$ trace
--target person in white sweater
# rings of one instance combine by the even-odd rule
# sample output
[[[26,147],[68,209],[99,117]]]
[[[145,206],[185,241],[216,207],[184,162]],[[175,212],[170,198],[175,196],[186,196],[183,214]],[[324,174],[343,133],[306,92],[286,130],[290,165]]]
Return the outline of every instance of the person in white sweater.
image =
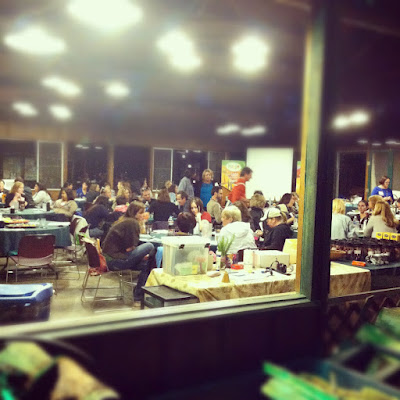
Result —
[[[332,211],[331,234],[331,240],[336,240],[356,238],[357,236],[355,229],[355,226],[352,221],[349,217],[345,215],[345,202],[341,199],[337,198],[332,201]]]
[[[33,196],[33,200],[36,208],[43,208],[43,205],[45,205],[48,203],[52,203],[51,197],[50,197],[44,184],[37,182],[34,187],[35,193]]]
[[[396,233],[399,223],[394,217],[390,209],[389,205],[386,201],[380,200],[376,204],[372,214],[365,229],[364,234],[365,237],[371,237],[375,238],[377,232],[385,232]]]
[[[238,207],[231,205],[233,206],[227,206],[222,212],[221,218],[223,227],[220,232],[219,240],[224,237],[230,238],[234,235],[234,239],[228,252],[234,254],[238,252],[239,250],[253,248],[251,249],[257,248],[254,238],[254,233],[250,227],[250,223],[246,223],[241,221],[241,213]]]

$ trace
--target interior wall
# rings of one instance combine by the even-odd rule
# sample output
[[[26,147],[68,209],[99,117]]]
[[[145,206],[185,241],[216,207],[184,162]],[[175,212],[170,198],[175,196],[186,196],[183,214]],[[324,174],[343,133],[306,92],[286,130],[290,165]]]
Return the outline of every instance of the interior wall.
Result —
[[[266,198],[270,199],[274,198],[279,199],[285,193],[292,192],[293,168],[294,149],[290,148],[249,148],[247,151],[247,157],[246,164],[254,171],[252,179],[246,184],[246,195],[249,199],[256,190],[261,190]]]

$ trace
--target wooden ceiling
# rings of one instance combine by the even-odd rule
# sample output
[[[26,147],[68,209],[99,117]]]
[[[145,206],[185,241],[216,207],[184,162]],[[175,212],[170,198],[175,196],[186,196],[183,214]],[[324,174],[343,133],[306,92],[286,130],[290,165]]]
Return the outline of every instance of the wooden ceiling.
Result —
[[[39,23],[67,42],[68,52],[56,57],[45,57],[22,55],[0,44],[0,124],[20,124],[25,127],[46,127],[57,135],[66,131],[70,137],[80,138],[83,132],[93,140],[107,140],[120,143],[126,140],[158,146],[182,141],[187,146],[220,148],[252,144],[297,145],[299,139],[303,59],[305,30],[309,16],[309,0],[158,0],[136,1],[144,10],[144,18],[142,22],[117,36],[107,36],[80,24],[67,15],[64,0],[0,0],[0,36],[26,26]],[[374,4],[367,5],[354,1],[354,7],[348,7],[342,19],[341,84],[338,99],[338,110],[345,110],[354,106],[372,108],[374,112],[383,103],[392,104],[399,99],[395,83],[398,88],[400,37],[393,13],[389,16]],[[181,28],[192,38],[204,65],[192,74],[184,74],[172,68],[155,43],[164,33],[174,28]],[[259,34],[271,48],[267,69],[258,74],[249,76],[236,72],[232,66],[230,48],[237,39],[248,32]],[[215,134],[216,127],[228,122],[235,122],[245,126],[264,123],[268,128],[268,134],[263,138],[245,139],[238,137],[221,138]],[[40,80],[52,73],[77,81],[83,90],[82,96],[72,99],[65,98],[40,85]],[[117,100],[108,98],[103,92],[103,83],[111,79],[123,80],[131,87],[132,93],[128,98]],[[54,121],[47,111],[48,105],[55,102],[69,105],[74,113],[73,120],[63,123]],[[10,106],[15,101],[30,101],[40,110],[40,116],[27,120],[17,115]],[[387,1],[385,6],[396,3]]]

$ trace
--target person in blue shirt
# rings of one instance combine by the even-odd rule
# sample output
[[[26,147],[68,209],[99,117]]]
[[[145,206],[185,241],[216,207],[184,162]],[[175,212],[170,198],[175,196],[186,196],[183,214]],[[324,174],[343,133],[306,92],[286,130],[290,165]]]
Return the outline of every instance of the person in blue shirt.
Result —
[[[203,203],[205,209],[206,209],[207,205],[211,198],[211,192],[214,185],[213,179],[214,175],[212,170],[210,169],[205,169],[202,174],[202,183],[200,187],[200,192],[199,196]]]
[[[89,186],[88,182],[84,181],[83,180],[81,188],[78,188],[76,191],[76,197],[79,198],[86,198],[88,191],[88,186]]]
[[[390,178],[386,176],[382,176],[378,183],[380,184],[372,190],[371,196],[375,195],[379,195],[380,196],[386,201],[390,203],[392,203],[394,199],[393,198],[393,194],[391,189],[389,189],[390,182]]]

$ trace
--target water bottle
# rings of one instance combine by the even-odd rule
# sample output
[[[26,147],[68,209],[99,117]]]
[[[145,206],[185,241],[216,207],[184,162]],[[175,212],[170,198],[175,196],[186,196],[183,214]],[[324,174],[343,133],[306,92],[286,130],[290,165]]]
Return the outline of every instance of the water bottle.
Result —
[[[174,223],[173,218],[171,215],[168,220],[168,232],[170,235],[174,234],[175,229],[174,228]]]
[[[220,270],[221,264],[221,258],[222,256],[221,251],[217,250],[215,254],[216,254],[216,269],[219,270]]]
[[[150,233],[152,231],[153,227],[154,217],[154,213],[150,213],[149,218],[147,222],[148,229],[148,233]]]

